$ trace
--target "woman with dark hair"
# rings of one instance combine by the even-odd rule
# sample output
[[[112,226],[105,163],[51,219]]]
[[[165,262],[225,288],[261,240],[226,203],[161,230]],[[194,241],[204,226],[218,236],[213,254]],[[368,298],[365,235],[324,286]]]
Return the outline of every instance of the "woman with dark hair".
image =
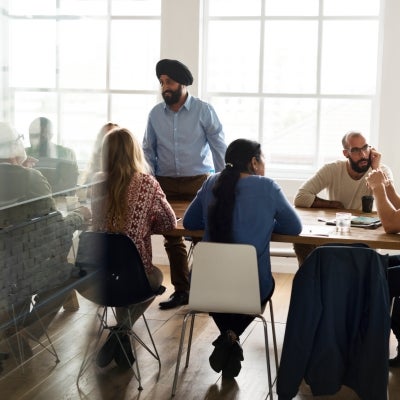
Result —
[[[245,139],[237,139],[228,146],[225,156],[225,168],[221,173],[210,176],[201,188],[185,213],[183,221],[185,228],[192,230],[205,229],[203,241],[251,244],[257,249],[261,302],[263,308],[274,292],[274,281],[271,271],[269,243],[272,233],[296,235],[300,233],[302,228],[300,218],[286,198],[281,189],[272,179],[264,177],[265,169],[263,154],[259,143]],[[243,352],[239,342],[240,336],[254,319],[250,315],[213,313],[211,315],[220,331],[220,335],[213,343],[215,348],[210,358],[210,365],[217,372],[222,371],[223,377],[232,378],[239,374],[243,357]]]
[[[176,219],[175,214],[167,200],[165,195],[156,179],[150,173],[150,169],[145,159],[141,145],[128,129],[116,127],[104,136],[102,148],[102,172],[96,175],[93,190],[92,204],[93,230],[110,232],[123,233],[130,237],[135,244],[142,259],[150,285],[156,293],[160,288],[163,278],[162,271],[152,264],[152,254],[151,235],[164,233],[176,228]],[[115,334],[112,340],[108,340],[97,358],[97,363],[101,366],[105,366],[112,361],[113,355],[117,364],[123,367],[129,367],[123,354],[117,344]],[[130,330],[131,326],[124,326],[130,318],[132,326],[149,306],[152,300],[128,307],[116,307],[117,324]],[[133,362],[133,357],[128,336],[124,335],[121,339],[126,352]]]

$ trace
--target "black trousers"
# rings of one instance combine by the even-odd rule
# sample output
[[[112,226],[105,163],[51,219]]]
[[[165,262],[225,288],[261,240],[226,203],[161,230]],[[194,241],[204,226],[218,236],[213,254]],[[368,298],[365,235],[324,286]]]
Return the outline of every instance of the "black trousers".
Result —
[[[220,331],[221,334],[223,334],[228,330],[235,332],[238,337],[240,336],[251,323],[255,317],[245,314],[221,313],[210,313],[210,315],[214,320],[215,323]],[[262,309],[264,309],[267,302],[272,296],[274,291],[275,283],[273,279],[273,285],[271,290],[269,294],[266,298],[261,301]]]
[[[164,235],[164,246],[169,260],[171,281],[175,291],[184,292],[189,292],[190,285],[189,278],[189,270],[186,247],[183,237],[177,237],[166,235]],[[161,187],[166,195],[168,201],[179,200],[185,200],[190,201],[193,199],[205,180],[207,179],[208,174],[189,177],[170,177],[158,176],[156,177]]]

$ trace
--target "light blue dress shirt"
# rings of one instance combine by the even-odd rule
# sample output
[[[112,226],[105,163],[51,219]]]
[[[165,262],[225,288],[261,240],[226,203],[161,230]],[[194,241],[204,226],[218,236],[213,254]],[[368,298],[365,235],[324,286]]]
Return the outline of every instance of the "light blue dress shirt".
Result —
[[[152,168],[155,175],[160,176],[177,177],[194,176],[208,173],[213,170],[220,171],[224,168],[224,159],[226,148],[223,129],[215,111],[211,105],[188,94],[186,101],[177,112],[172,111],[164,102],[157,104],[150,112],[146,130],[143,141],[143,149],[147,159]]]

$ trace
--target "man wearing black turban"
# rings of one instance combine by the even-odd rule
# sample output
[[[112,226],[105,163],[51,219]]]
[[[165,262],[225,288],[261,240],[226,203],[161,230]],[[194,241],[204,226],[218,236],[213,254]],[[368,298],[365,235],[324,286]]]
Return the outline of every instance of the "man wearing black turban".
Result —
[[[213,107],[209,104],[190,95],[187,87],[193,84],[193,77],[188,67],[178,60],[162,59],[156,64],[156,75],[161,86],[161,92],[164,102],[157,104],[150,112],[143,142],[143,149],[147,159],[168,200],[178,200],[191,201],[212,170],[219,172],[224,168],[224,158],[226,147],[222,126]],[[171,281],[175,290],[168,300],[159,304],[162,309],[171,308],[188,303],[189,283],[189,272],[186,247],[182,237],[165,236],[165,247],[169,258],[171,274]]]
[[[156,66],[156,75],[159,80],[161,75],[168,75],[172,79],[177,82],[183,85],[188,86],[192,85],[193,81],[193,77],[189,69],[182,63],[180,61],[168,59],[163,59],[158,62]]]

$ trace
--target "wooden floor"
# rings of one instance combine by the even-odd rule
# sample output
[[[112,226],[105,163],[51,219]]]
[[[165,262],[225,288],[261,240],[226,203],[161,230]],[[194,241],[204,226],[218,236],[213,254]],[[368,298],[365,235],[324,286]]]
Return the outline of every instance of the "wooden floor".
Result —
[[[114,400],[136,399],[145,400],[157,400],[170,399],[182,320],[186,307],[170,310],[159,311],[158,304],[172,293],[169,283],[169,269],[162,266],[167,292],[155,300],[146,313],[162,362],[161,376],[157,380],[157,362],[143,350],[137,349],[142,378],[143,391],[138,391],[138,385],[131,371],[121,372],[113,362],[106,368],[100,369],[93,364],[84,374],[77,385],[76,380],[86,346],[95,339],[95,306],[80,296],[80,310],[73,312],[61,309],[50,326],[50,333],[60,360],[57,364],[53,355],[31,341],[35,355],[18,368],[13,358],[3,361],[4,370],[0,376],[0,395],[2,399],[45,400],[73,399]],[[251,400],[266,399],[268,394],[267,385],[267,371],[264,354],[262,327],[259,322],[254,322],[243,335],[242,340],[245,359],[242,365],[242,371],[235,380],[225,381],[209,367],[208,358],[212,350],[211,342],[219,335],[211,318],[200,316],[196,320],[193,344],[189,367],[185,369],[182,363],[176,396],[176,400],[208,399]],[[293,274],[275,273],[276,287],[273,299],[279,350],[282,345]],[[304,383],[295,399],[343,399],[350,400],[359,398],[346,387],[336,396],[313,397]],[[391,370],[389,377],[389,400],[400,400],[400,370]],[[135,329],[142,337],[146,338],[142,320],[139,320]],[[9,344],[3,341],[0,345],[0,350],[7,351]],[[395,352],[395,342],[392,335],[391,342],[391,354]],[[277,376],[274,368],[273,377]],[[268,312],[265,317],[269,320]]]

